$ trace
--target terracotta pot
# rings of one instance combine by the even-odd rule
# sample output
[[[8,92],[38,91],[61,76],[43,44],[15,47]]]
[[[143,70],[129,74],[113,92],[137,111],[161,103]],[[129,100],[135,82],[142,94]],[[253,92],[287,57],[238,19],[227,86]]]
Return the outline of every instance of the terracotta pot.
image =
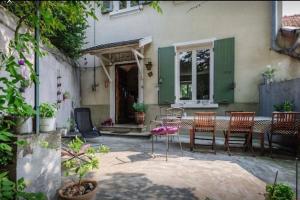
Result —
[[[73,197],[69,197],[64,195],[63,192],[66,188],[76,184],[77,183],[71,183],[67,184],[61,188],[58,192],[59,198],[62,200],[89,200],[93,199],[96,194],[97,190],[97,185],[98,185],[96,181],[87,179],[83,180],[82,179],[82,183],[92,183],[94,185],[94,189],[90,192],[86,194],[79,196]]]
[[[144,124],[145,120],[145,113],[143,112],[135,112],[136,123],[140,125],[143,124]]]

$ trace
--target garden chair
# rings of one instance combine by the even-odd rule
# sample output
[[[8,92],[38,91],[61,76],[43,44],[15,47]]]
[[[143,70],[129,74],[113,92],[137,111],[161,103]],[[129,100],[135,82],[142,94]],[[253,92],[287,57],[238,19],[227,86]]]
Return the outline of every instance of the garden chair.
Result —
[[[250,152],[254,153],[252,145],[252,136],[253,132],[254,120],[255,112],[231,112],[230,114],[230,118],[228,130],[225,131],[225,147],[229,155],[231,155],[230,148],[230,144],[231,138],[236,137],[237,137],[242,134],[246,134],[244,139],[245,141],[243,145],[246,151],[247,146],[252,151]],[[233,140],[236,141],[240,141],[238,140]],[[236,144],[238,143],[233,143]]]
[[[273,136],[276,135],[286,136],[291,137],[293,138],[294,146],[295,146],[294,151],[294,152],[297,157],[297,153],[299,144],[299,126],[297,129],[296,122],[297,118],[298,118],[300,113],[296,112],[273,112],[272,115],[272,120],[270,132],[268,135],[270,152],[271,157],[272,157],[273,149],[273,143],[275,143],[273,140]]]
[[[190,149],[192,152],[195,146],[195,140],[211,140],[212,142],[212,149],[216,154],[215,147],[215,143],[216,123],[216,113],[214,112],[197,112],[194,114],[194,118],[193,127],[190,131]],[[212,139],[206,138],[204,138],[196,137],[197,132],[198,133],[211,133],[212,135]]]
[[[89,108],[75,108],[74,111],[74,115],[77,128],[85,142],[86,142],[86,139],[95,138],[96,138],[102,135],[101,134],[93,125],[91,119],[91,112]]]
[[[183,154],[182,145],[180,139],[179,132],[180,134],[181,119],[177,118],[169,117],[167,117],[162,119],[162,123],[161,121],[152,121],[152,123],[151,122],[150,126],[154,123],[156,123],[156,127],[152,129],[150,128],[151,129],[152,141],[152,156],[154,153],[154,136],[161,136],[166,137],[166,161],[168,160],[169,142],[170,141],[169,137],[177,136],[181,151],[182,156]]]

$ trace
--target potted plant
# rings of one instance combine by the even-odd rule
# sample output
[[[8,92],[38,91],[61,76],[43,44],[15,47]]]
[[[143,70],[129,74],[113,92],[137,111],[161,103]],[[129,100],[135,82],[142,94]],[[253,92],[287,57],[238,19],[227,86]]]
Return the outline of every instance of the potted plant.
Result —
[[[17,134],[32,133],[33,129],[33,125],[32,118],[34,116],[35,112],[31,105],[27,104],[23,104],[17,108],[16,122],[15,127],[15,131]]]
[[[97,185],[98,185],[95,180],[87,179],[83,179],[88,172],[94,169],[99,169],[99,161],[95,154],[96,152],[105,153],[109,152],[109,148],[103,145],[100,146],[97,150],[88,144],[86,144],[77,137],[69,143],[67,148],[62,148],[62,155],[67,157],[62,163],[65,171],[64,175],[69,176],[73,176],[77,177],[77,181],[65,184],[58,192],[60,199],[67,200],[80,200],[84,199],[87,200],[92,199],[96,195]]]
[[[281,183],[277,184],[269,184],[266,186],[266,190],[265,199],[268,200],[282,200],[280,199],[289,200],[295,200],[295,193],[292,188],[288,185]]]
[[[133,108],[135,111],[135,115],[136,123],[140,125],[143,124],[144,124],[145,120],[145,113],[147,109],[147,106],[143,103],[135,103],[133,104]]]
[[[48,132],[53,131],[57,128],[55,127],[56,117],[57,108],[56,104],[44,103],[42,103],[39,108],[40,110],[40,131],[43,132]]]
[[[273,105],[275,111],[280,112],[292,112],[294,109],[294,102],[292,101],[286,100],[282,103]]]
[[[275,73],[276,69],[272,68],[271,65],[268,65],[267,68],[267,70],[262,73],[263,79],[264,77],[264,82],[265,84],[269,84],[272,83],[275,76]]]

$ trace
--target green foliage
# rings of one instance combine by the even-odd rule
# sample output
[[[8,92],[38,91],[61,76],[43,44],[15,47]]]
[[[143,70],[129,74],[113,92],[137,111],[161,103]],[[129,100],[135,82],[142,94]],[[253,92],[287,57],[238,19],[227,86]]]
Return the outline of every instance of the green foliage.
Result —
[[[133,109],[137,112],[144,112],[144,114],[147,110],[147,106],[143,103],[134,103],[133,105]]]
[[[71,58],[78,58],[83,45],[84,45],[85,34],[85,30],[88,26],[87,16],[90,16],[96,19],[95,12],[95,8],[101,8],[103,2],[97,1],[93,2],[89,1],[40,1],[40,30],[43,42],[51,46],[51,43],[65,53]],[[1,2],[3,3],[0,3],[17,16],[30,27],[34,27],[38,21],[37,17],[35,14],[35,1],[12,1],[12,3]]]
[[[162,14],[163,12],[159,4],[160,4],[159,1],[151,1],[150,5],[149,3],[150,7],[151,7],[159,13]]]
[[[20,199],[29,200],[45,200],[47,199],[45,195],[41,193],[29,193],[24,191],[26,187],[26,185],[23,177],[17,181],[17,183],[10,181],[7,177],[7,173],[5,172],[2,173],[0,173],[0,199],[3,200],[22,200]]]
[[[77,183],[81,184],[81,181],[84,176],[90,171],[99,167],[99,162],[95,154],[98,151],[98,152],[105,153],[109,152],[109,148],[103,145],[101,145],[99,149],[96,151],[94,148],[90,147],[90,145],[87,145],[77,137],[74,139],[68,144],[68,148],[63,150],[68,153],[69,157],[67,160],[63,161],[63,165],[66,169],[65,175],[67,176],[72,175],[76,175],[80,181]]]
[[[279,184],[274,184],[276,185],[270,184],[266,186],[266,190],[268,194],[266,195],[268,195],[267,199],[270,200],[295,200],[295,193],[291,187],[285,184],[281,183]]]
[[[286,100],[282,103],[273,105],[274,110],[278,112],[290,112],[294,110],[294,103],[295,102]]]
[[[57,111],[57,107],[56,104],[44,103],[42,103],[39,108],[40,108],[40,117],[43,118],[51,118],[55,117]]]

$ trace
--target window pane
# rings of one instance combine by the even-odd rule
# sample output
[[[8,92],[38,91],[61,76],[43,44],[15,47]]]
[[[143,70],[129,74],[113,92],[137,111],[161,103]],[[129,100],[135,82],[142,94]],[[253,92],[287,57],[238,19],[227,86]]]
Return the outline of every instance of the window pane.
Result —
[[[186,52],[181,52],[179,53],[180,65],[180,100],[192,100],[192,52],[190,51]]]
[[[119,1],[119,9],[123,9],[127,8],[127,1]]]
[[[209,76],[210,62],[210,49],[201,49],[196,51],[196,57],[197,77],[197,99],[200,100],[208,100],[209,98],[209,92],[210,88],[209,84],[210,74]]]
[[[130,5],[131,7],[139,5],[139,1],[130,1]]]

